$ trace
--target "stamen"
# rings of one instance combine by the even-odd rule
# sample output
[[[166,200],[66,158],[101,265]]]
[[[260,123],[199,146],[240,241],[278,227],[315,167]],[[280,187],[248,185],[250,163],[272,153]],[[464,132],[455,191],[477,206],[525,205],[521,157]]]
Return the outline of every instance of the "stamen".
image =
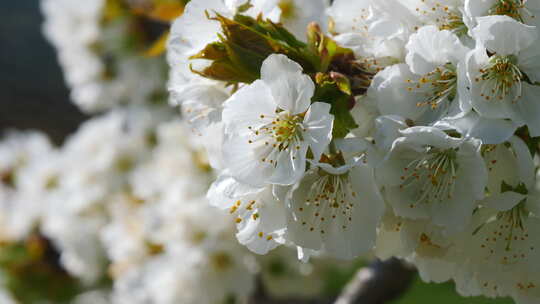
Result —
[[[496,262],[506,265],[511,265],[517,263],[534,255],[535,247],[528,244],[529,240],[529,234],[525,222],[529,216],[524,203],[522,202],[510,210],[497,213],[495,218],[479,227],[474,233],[484,230],[481,237],[480,248],[487,253],[486,258],[494,258]]]
[[[464,36],[466,36],[468,32],[468,28],[466,24],[464,22],[461,13],[458,14],[454,12],[448,12],[448,15],[443,23],[439,25],[439,29],[442,30],[448,30],[452,32],[459,37]]]
[[[494,55],[489,60],[487,67],[480,69],[479,68],[480,76],[475,79],[475,82],[483,82],[481,86],[481,95],[486,101],[495,100],[503,100],[510,94],[514,95],[512,101],[515,102],[521,98],[522,92],[522,83],[524,76],[516,64],[517,60],[514,56],[502,56]]]
[[[460,11],[458,7],[450,6],[438,0],[422,0],[422,6],[415,9],[417,14],[426,18],[426,24],[432,24],[434,21],[440,30],[448,30],[459,36],[467,35],[468,29],[463,20],[462,12]]]
[[[489,9],[488,14],[491,15],[501,15],[508,16],[520,22],[525,23],[525,18],[535,18],[535,15],[530,12],[525,6],[525,0],[497,0],[494,6]]]
[[[350,202],[355,198],[352,196],[353,190],[349,178],[347,174],[341,175],[332,175],[325,172],[320,172],[320,178],[311,185],[308,196],[304,203],[304,207],[299,207],[302,211],[302,218],[306,220],[302,224],[308,221],[311,225],[308,231],[317,232],[321,234],[330,230],[329,225],[336,225],[345,231],[353,218],[354,202]]]
[[[519,229],[523,232],[525,229],[523,223],[523,217],[527,215],[522,204],[521,204],[508,211],[497,213],[497,219],[502,221],[503,223],[507,223],[507,225],[503,225],[507,228],[507,234],[505,240],[507,243],[505,249],[507,251],[511,251],[512,241],[517,241],[517,237],[513,235],[515,235],[515,230]],[[502,236],[502,232],[497,235]]]
[[[290,149],[300,150],[300,146],[298,143],[303,141],[302,132],[306,132],[302,124],[303,118],[303,114],[293,115],[286,111],[276,111],[274,115],[260,115],[259,118],[264,122],[262,126],[258,128],[252,126],[248,126],[248,129],[254,136],[248,139],[248,143],[265,149],[261,161],[277,166],[277,158],[280,152],[285,151],[290,151]]]
[[[456,161],[456,149],[441,150],[431,147],[427,147],[428,151],[423,157],[413,160],[403,169],[404,174],[401,177],[402,182],[400,186],[400,191],[410,187],[419,187],[418,194],[415,202],[410,203],[409,208],[415,208],[419,203],[427,204],[437,202],[441,202],[453,198],[455,186],[455,181],[458,168]]]
[[[407,80],[407,83],[412,85],[406,89],[409,91],[420,91],[425,95],[425,99],[417,104],[418,107],[429,105],[434,110],[447,100],[453,100],[457,93],[457,76],[456,69],[453,64],[448,63],[423,76],[417,81]]]

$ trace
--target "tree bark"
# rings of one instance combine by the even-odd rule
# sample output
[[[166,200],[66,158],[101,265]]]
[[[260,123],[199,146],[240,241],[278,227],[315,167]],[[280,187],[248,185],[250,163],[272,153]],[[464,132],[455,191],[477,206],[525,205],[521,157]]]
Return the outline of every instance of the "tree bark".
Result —
[[[413,267],[396,258],[393,258],[386,261],[377,260],[368,267],[359,270],[353,279],[350,281],[334,304],[383,304],[395,299],[405,293],[412,283],[414,277],[415,271]]]
[[[353,278],[345,287],[337,299],[326,298],[316,299],[271,299],[265,292],[261,282],[258,282],[258,286],[256,292],[248,302],[248,304],[350,304],[383,304],[396,299],[406,292],[412,283],[416,272],[412,266],[396,258],[393,258],[385,261],[376,260],[369,266],[359,269]]]

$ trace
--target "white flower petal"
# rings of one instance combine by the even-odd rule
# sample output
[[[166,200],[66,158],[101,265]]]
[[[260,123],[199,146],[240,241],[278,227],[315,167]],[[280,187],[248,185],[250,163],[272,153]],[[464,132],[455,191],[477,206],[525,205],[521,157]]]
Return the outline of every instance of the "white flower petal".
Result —
[[[362,163],[358,163],[348,171],[348,175],[319,174],[318,167],[311,171],[305,177],[293,190],[290,203],[289,239],[298,246],[305,247],[315,250],[323,249],[326,254],[343,259],[351,259],[370,250],[374,246],[377,227],[384,211],[384,204],[377,186],[374,181],[373,169]]]
[[[262,187],[270,176],[273,174],[273,167],[270,163],[261,161],[266,155],[267,150],[264,146],[254,148],[253,145],[249,144],[246,138],[235,135],[226,135],[224,139],[223,153],[223,157],[225,164],[235,178],[242,182],[255,187]]]
[[[406,57],[406,61],[413,73],[420,75],[424,75],[431,72],[439,66],[449,63],[457,64],[460,59],[464,57],[467,50],[456,35],[449,31],[445,30],[441,31],[435,26],[426,26],[421,28],[414,34],[410,38],[406,46],[408,53]]]
[[[442,122],[447,123],[447,127],[454,128],[463,135],[467,137],[472,137],[480,139],[485,144],[498,144],[506,141],[513,135],[518,126],[510,120],[485,118],[480,116],[476,112],[471,112],[463,117],[455,119],[449,119]]]
[[[524,199],[526,198],[526,196],[512,191],[506,192],[491,196],[488,197],[481,202],[483,206],[491,208],[500,211],[508,211],[514,207]]]
[[[334,119],[333,115],[329,114],[331,108],[330,104],[320,102],[316,102],[312,104],[307,113],[304,120],[303,125],[306,130],[303,134],[304,138],[310,146],[314,156],[314,160],[318,161],[321,155],[331,141],[332,137],[333,123]]]
[[[540,82],[540,44],[537,40],[536,43],[534,43],[529,47],[522,51],[520,53],[518,57],[518,65],[522,71],[526,74],[530,81],[534,83]]]
[[[540,101],[539,97],[540,91],[540,86],[536,85],[531,85],[527,83],[522,83],[522,98],[516,102],[517,107],[520,114],[523,119],[527,125],[529,129],[531,136],[535,137],[540,136]]]
[[[206,18],[205,12],[210,9],[215,12],[224,13],[229,13],[228,9],[224,4],[222,0],[195,0],[189,2],[186,6],[182,16],[175,20],[171,28],[171,35],[168,42],[169,58],[174,62],[174,58],[191,56],[197,52],[203,50],[206,45],[214,41],[219,41],[218,33],[220,33],[220,26],[219,22]],[[186,52],[192,52],[187,55]]]
[[[538,36],[538,30],[534,27],[523,24],[508,16],[486,16],[477,18],[478,25],[472,30],[473,36],[477,41],[481,43],[490,51],[498,54],[499,55],[506,55],[517,54],[531,45],[535,42]]]
[[[374,99],[377,105],[381,115],[399,115],[406,118],[414,120],[418,119],[427,109],[427,107],[418,107],[416,104],[422,100],[423,95],[407,89],[412,85],[406,80],[416,80],[420,77],[412,73],[406,64],[399,64],[388,67],[376,74],[368,90],[368,97]]]
[[[207,194],[207,198],[208,198],[211,206],[217,207],[221,209],[227,209],[231,207],[231,204],[234,204],[234,198],[244,196],[255,194],[261,191],[261,189],[252,187],[246,184],[240,183],[232,177],[226,174],[221,174],[212,184]]]
[[[515,157],[517,161],[518,168],[513,168],[518,170],[520,182],[524,183],[527,188],[532,188],[535,178],[535,167],[534,162],[529,149],[522,139],[516,136],[512,136],[508,141],[512,146]]]
[[[282,109],[288,111],[292,114],[298,114],[303,113],[308,110],[315,87],[310,77],[306,75],[302,74],[302,67],[295,62],[289,59],[284,55],[278,54],[274,54],[265,59],[261,68],[261,80],[270,87],[271,92],[276,104]]]
[[[271,95],[269,87],[263,82],[259,80],[250,85],[242,88],[234,94],[225,102],[222,116],[225,124],[225,133],[236,132],[243,134],[250,132],[249,127],[256,129],[268,121],[261,119],[261,115],[271,116],[275,114],[276,105]]]
[[[389,150],[391,147],[394,140],[401,136],[400,130],[406,129],[408,127],[405,121],[402,117],[394,115],[387,115],[385,116],[379,116],[376,120],[376,132],[374,138],[377,146],[384,150]]]
[[[282,151],[279,155],[275,169],[272,175],[268,180],[269,183],[280,185],[291,185],[297,182],[304,175],[306,164],[305,156],[307,152],[308,144],[304,142],[299,142],[295,147],[289,147],[290,151]]]
[[[423,145],[430,145],[439,148],[445,149],[458,147],[459,145],[463,143],[463,139],[452,137],[447,134],[439,128],[429,127],[415,126],[400,131],[402,136],[406,137],[407,143],[418,146]]]

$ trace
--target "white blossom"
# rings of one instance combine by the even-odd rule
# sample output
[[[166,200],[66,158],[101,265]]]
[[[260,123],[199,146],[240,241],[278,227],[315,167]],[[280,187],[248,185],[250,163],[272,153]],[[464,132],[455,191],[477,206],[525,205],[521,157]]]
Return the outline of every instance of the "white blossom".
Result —
[[[58,171],[58,155],[46,135],[38,132],[23,132],[9,131],[0,143],[0,239],[7,241],[24,240],[37,225],[49,203],[48,196],[57,185]]]
[[[358,57],[363,58],[374,58],[380,61],[386,58],[393,58],[393,60],[399,60],[405,57],[404,47],[407,42],[408,38],[414,31],[415,26],[417,26],[417,19],[409,10],[405,4],[400,1],[393,0],[385,1],[375,1],[373,0],[352,2],[344,0],[333,1],[328,13],[332,19],[333,28],[329,29],[337,34],[335,38],[340,44],[353,50]],[[380,64],[373,64],[377,66]]]
[[[460,230],[469,222],[477,201],[483,197],[487,179],[487,170],[480,155],[480,142],[472,139],[453,138],[436,128],[428,127],[413,127],[400,131],[402,135],[393,142],[392,148],[386,159],[377,172],[379,180],[385,189],[386,198],[393,209],[396,215],[412,219],[430,219],[434,224],[445,227],[449,232]]]
[[[473,35],[479,42],[479,46],[467,56],[467,74],[470,83],[471,101],[472,107],[480,116],[493,119],[510,119],[519,125],[526,124],[533,136],[540,134],[540,127],[536,119],[539,107],[536,98],[539,89],[535,84],[539,70],[537,65],[538,47],[537,39],[538,33],[535,27],[524,25],[506,16],[489,16],[477,18],[478,26],[473,29]]]
[[[507,1],[485,0],[464,0],[464,11],[474,22],[477,17],[496,15],[502,15],[510,17],[525,24],[537,26],[539,23],[538,17],[540,13],[540,6],[536,1],[528,0],[513,0]]]
[[[173,23],[166,43],[169,72],[163,57],[145,58],[143,49],[124,42],[143,37],[130,25],[156,13],[139,11],[155,3],[143,1],[131,12],[134,2],[43,0],[44,33],[55,47],[74,101],[85,112],[108,111],[87,121],[57,149],[40,132],[10,133],[0,142],[0,243],[27,242],[30,233],[39,233],[58,250],[60,267],[82,283],[82,291],[72,303],[192,304],[245,303],[254,292],[257,277],[270,297],[321,297],[331,273],[355,267],[357,257],[370,254],[383,260],[398,256],[415,266],[422,281],[440,283],[453,280],[462,296],[510,297],[518,304],[540,303],[540,186],[538,137],[540,133],[540,79],[539,0],[191,0]],[[228,27],[241,26],[257,35],[257,47],[237,49]],[[233,64],[226,77],[210,76],[205,69],[218,67],[221,59]],[[0,279],[0,302],[12,302],[8,291]],[[110,290],[103,290],[100,283],[107,274],[112,281]],[[168,87],[170,105],[160,104]],[[226,48],[225,53],[211,51],[210,46]]]
[[[171,28],[171,33],[168,43],[168,61],[171,68],[169,84],[169,90],[171,94],[170,102],[174,105],[181,105],[183,114],[198,132],[203,132],[206,127],[221,120],[222,104],[229,96],[229,92],[224,83],[207,79],[192,72],[192,69],[198,70],[207,65],[206,60],[200,59],[193,60],[189,58],[200,52],[209,44],[219,40],[218,35],[221,31],[219,22],[208,18],[206,13],[220,14],[226,17],[233,17],[238,7],[245,3],[244,1],[218,0],[193,0],[186,5],[183,15],[176,19]],[[245,13],[254,17],[260,13],[274,21],[278,21],[280,13],[277,1],[260,0],[251,2],[252,7]]]
[[[462,61],[468,50],[461,42],[456,35],[447,30],[440,31],[434,26],[424,26],[411,36],[406,46],[407,52],[405,63],[388,67],[375,76],[367,95],[376,100],[381,115],[399,115],[423,124],[429,124],[436,121],[445,116],[453,116],[470,111],[469,96],[466,86],[466,79]]]
[[[296,245],[305,248],[316,250],[321,250],[332,256],[344,259],[351,259],[367,252],[373,247],[376,236],[376,229],[384,210],[384,203],[378,188],[375,182],[373,169],[366,162],[365,156],[350,160],[346,163],[335,167],[326,163],[320,163],[307,172],[303,179],[292,188],[288,206],[288,238]]]
[[[322,102],[311,103],[311,98],[314,92],[314,85],[309,76],[303,74],[300,66],[283,55],[272,55],[264,61],[261,70],[261,79],[241,89],[227,100],[223,114],[224,130],[225,134],[223,151],[225,164],[233,176],[240,181],[255,186],[261,186],[267,183],[290,185],[299,180],[304,174],[308,147],[313,152],[313,159],[317,160],[330,141],[333,122],[333,116],[329,113],[330,105]]]
[[[130,19],[135,17],[118,18],[112,22],[105,22],[104,17],[107,9],[105,0],[88,0],[81,4],[68,0],[46,0],[40,2],[45,18],[43,29],[46,36],[58,51],[58,59],[63,69],[65,79],[71,90],[71,97],[74,103],[85,112],[93,113],[109,109],[121,104],[140,104],[148,102],[165,91],[166,65],[162,57],[148,58],[141,56],[141,50],[131,49],[123,42],[127,40],[127,36],[132,35],[131,39],[139,39],[137,31],[130,31]]]
[[[211,204],[219,208],[228,210],[230,214],[234,215],[238,230],[237,237],[240,243],[246,246],[255,253],[264,254],[285,242],[283,236],[286,229],[286,211],[284,197],[280,200],[273,195],[271,186],[260,188],[254,188],[240,183],[233,178],[227,175],[218,177],[210,189],[208,195]]]

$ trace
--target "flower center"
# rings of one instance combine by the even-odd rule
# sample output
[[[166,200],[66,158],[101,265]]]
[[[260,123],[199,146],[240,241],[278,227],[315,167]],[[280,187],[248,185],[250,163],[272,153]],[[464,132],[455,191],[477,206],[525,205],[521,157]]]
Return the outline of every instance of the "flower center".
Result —
[[[493,258],[497,262],[504,265],[511,265],[528,258],[531,253],[536,249],[530,241],[529,232],[525,224],[526,224],[528,213],[522,202],[510,210],[500,212],[490,221],[477,228],[473,234],[481,233],[480,248],[486,252],[488,258]]]
[[[299,127],[302,120],[301,116],[295,115],[284,114],[277,117],[271,122],[272,128],[268,129],[276,141],[280,143],[287,143],[291,141],[295,136],[297,132],[297,128]]]
[[[287,19],[291,19],[295,18],[296,14],[296,8],[293,0],[282,0],[278,2],[278,6],[281,10],[281,18],[286,20]]]
[[[224,272],[231,268],[233,266],[234,262],[232,258],[228,253],[224,252],[216,252],[210,256],[210,260],[212,265],[214,269],[220,272]]]
[[[256,148],[262,148],[262,157],[261,161],[276,165],[277,153],[284,151],[290,152],[290,149],[294,149],[299,150],[301,147],[297,143],[303,141],[302,132],[306,131],[303,127],[302,122],[304,118],[304,114],[292,115],[289,112],[285,111],[276,110],[275,116],[272,116],[261,114],[259,118],[263,121],[262,126],[257,128],[248,125],[248,129],[252,132],[253,136],[248,139],[248,144],[254,144]]]
[[[447,30],[452,32],[459,37],[467,35],[468,31],[468,28],[464,22],[461,13],[450,12],[449,11],[447,16],[444,20],[439,26],[440,31],[441,30]]]
[[[415,187],[419,188],[417,198],[415,202],[410,204],[410,208],[414,208],[416,205],[421,203],[442,202],[447,199],[452,199],[453,197],[456,175],[458,168],[456,160],[457,149],[440,150],[435,148],[429,147],[427,153],[422,157],[414,160],[407,165],[403,170],[403,174],[401,177],[402,182],[400,186],[401,191],[410,187]]]
[[[299,217],[302,221],[302,225],[306,227],[309,231],[324,234],[328,229],[329,225],[339,225],[343,230],[347,229],[348,225],[353,220],[352,213],[354,206],[353,201],[357,198],[357,193],[353,191],[350,183],[348,174],[340,175],[334,175],[321,171],[320,178],[311,185],[307,198],[302,206],[298,208],[299,213]]]
[[[407,88],[408,91],[419,91],[425,95],[425,99],[422,101],[417,103],[417,106],[429,106],[433,109],[435,109],[446,100],[451,100],[456,96],[457,88],[457,78],[456,69],[453,64],[448,63],[439,67],[438,67],[433,71],[421,77],[419,80],[415,81],[408,79],[407,83],[413,85]]]
[[[497,219],[505,223],[504,227],[507,231],[507,234],[505,239],[506,243],[505,251],[511,250],[512,241],[513,241],[515,233],[518,229],[524,231],[525,229],[523,225],[523,217],[527,215],[522,204],[520,204],[508,211],[500,212],[497,215]],[[503,230],[502,226],[499,227]]]
[[[427,18],[426,23],[431,24],[434,22],[438,26],[440,30],[448,30],[453,32],[459,36],[467,34],[468,30],[466,25],[464,24],[461,11],[456,7],[451,7],[438,1],[430,0],[422,0],[422,6],[415,9],[417,13],[423,17]]]
[[[52,175],[47,177],[44,184],[44,188],[48,190],[52,190],[58,187],[59,185],[59,176],[57,175]]]
[[[523,12],[527,14],[532,18],[534,17],[525,7],[523,0],[498,0],[494,6],[488,11],[489,15],[503,15],[508,16],[517,20],[524,23],[524,19],[522,13]]]
[[[480,76],[475,78],[475,82],[483,82],[480,96],[484,97],[485,100],[489,101],[493,99],[497,99],[502,100],[510,94],[515,95],[511,102],[515,102],[521,98],[522,82],[524,76],[517,65],[517,59],[514,55],[504,56],[495,55],[490,58],[487,66],[483,68],[479,69]]]

